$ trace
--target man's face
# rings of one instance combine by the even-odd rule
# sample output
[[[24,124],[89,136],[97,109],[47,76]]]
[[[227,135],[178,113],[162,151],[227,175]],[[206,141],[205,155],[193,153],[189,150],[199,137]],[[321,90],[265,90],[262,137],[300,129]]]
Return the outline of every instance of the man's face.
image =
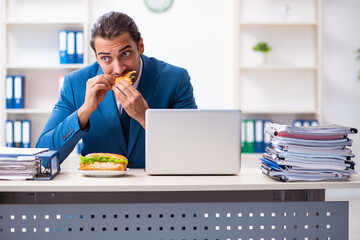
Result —
[[[111,40],[106,39],[99,37],[95,38],[94,44],[96,52],[95,53],[97,61],[105,74],[111,75],[115,78],[121,76],[130,71],[136,70],[136,79],[140,69],[140,56],[144,51],[143,39],[141,38],[138,47],[131,37],[129,33],[125,33]]]

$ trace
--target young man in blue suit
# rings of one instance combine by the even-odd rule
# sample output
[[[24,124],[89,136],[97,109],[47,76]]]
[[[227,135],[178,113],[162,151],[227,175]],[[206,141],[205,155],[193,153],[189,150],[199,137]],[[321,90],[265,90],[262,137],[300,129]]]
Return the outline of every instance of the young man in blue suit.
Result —
[[[93,25],[90,44],[98,61],[84,68],[66,75],[59,99],[35,147],[45,147],[59,151],[60,163],[69,155],[80,139],[83,139],[82,155],[95,152],[104,152],[120,154],[126,156],[129,161],[129,167],[136,168],[145,168],[145,111],[150,108],[197,108],[193,94],[193,88],[190,82],[190,78],[186,70],[144,55],[144,45],[143,40],[134,21],[125,14],[117,12],[112,12],[102,15]],[[123,80],[115,84],[114,79],[134,70],[136,74],[132,85]]]

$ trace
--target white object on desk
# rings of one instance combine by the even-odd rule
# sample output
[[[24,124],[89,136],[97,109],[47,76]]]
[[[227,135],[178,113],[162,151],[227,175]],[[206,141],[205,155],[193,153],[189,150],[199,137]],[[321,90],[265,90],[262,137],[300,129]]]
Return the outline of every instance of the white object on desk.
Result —
[[[240,172],[241,147],[241,133],[242,115],[241,110],[208,110],[186,109],[151,109],[146,111],[146,143],[145,166],[147,174],[172,175],[187,175],[196,174],[200,175],[221,174],[236,174]]]
[[[15,156],[24,155],[34,155],[50,150],[47,148],[22,148],[4,147],[0,147],[0,156],[3,155],[9,156],[12,155],[17,155]]]

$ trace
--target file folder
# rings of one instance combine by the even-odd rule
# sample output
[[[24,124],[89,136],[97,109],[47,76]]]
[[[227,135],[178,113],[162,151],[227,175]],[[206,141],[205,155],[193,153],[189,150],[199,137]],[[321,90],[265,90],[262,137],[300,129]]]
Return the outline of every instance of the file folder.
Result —
[[[298,127],[302,127],[317,126],[319,125],[319,122],[316,120],[306,120],[298,119],[293,121],[293,125]]]
[[[15,120],[14,123],[14,147],[16,147],[20,148],[21,146],[21,140],[22,136],[21,129],[22,125],[20,120]]]
[[[60,171],[60,165],[59,161],[58,152],[53,150],[49,150],[45,148],[26,148],[28,149],[10,147],[12,148],[0,147],[0,158],[6,159],[7,158],[13,160],[13,158],[17,158],[18,160],[22,160],[26,159],[30,164],[27,165],[33,167],[40,163],[44,168],[39,168],[35,173],[31,173],[31,177],[24,179],[20,180],[50,180],[54,178]],[[11,168],[7,168],[5,171],[6,174],[6,170],[10,174],[7,179],[15,180],[16,176],[10,173],[14,172]],[[20,162],[10,163],[19,167],[22,166]],[[26,173],[26,169],[24,169],[22,173]],[[5,176],[0,175],[0,179]],[[19,171],[19,168],[16,169]]]
[[[84,61],[84,40],[83,31],[77,31],[76,34],[76,38],[75,42],[76,48],[76,57],[75,62],[79,64],[82,64]]]
[[[245,144],[244,142],[245,146],[244,147],[245,153],[254,153],[255,143],[255,131],[254,120],[245,120],[245,137],[246,135]]]
[[[13,120],[6,120],[5,127],[5,141],[6,147],[14,147],[14,124]]]
[[[298,126],[298,127],[302,126],[302,121],[300,120],[294,120],[293,123],[294,126]]]
[[[316,120],[311,120],[310,122],[310,126],[318,126],[319,124],[320,123]]]
[[[63,30],[60,30],[58,34],[59,47],[60,63],[61,64],[67,64],[67,31]]]
[[[6,76],[5,88],[6,88],[5,94],[6,98],[6,108],[9,109],[14,108],[14,87],[13,76],[7,75],[9,76]]]
[[[308,120],[303,120],[302,126],[307,127],[311,126],[310,125],[310,121]]]
[[[54,178],[60,171],[60,165],[59,161],[58,152],[57,151],[49,150],[36,155],[35,156],[41,158],[41,162],[42,166],[46,169],[42,172],[43,173],[36,176],[35,180],[50,180]]]
[[[25,148],[30,148],[31,142],[31,124],[30,120],[23,120],[21,121],[22,127],[22,132],[22,147]]]
[[[23,96],[24,90],[23,86],[24,82],[24,77],[20,75],[17,75],[13,77],[14,95],[14,108],[19,109],[24,107]]]
[[[259,120],[255,120],[255,141],[254,152],[257,153],[263,153],[265,149],[264,144],[264,124],[263,120],[257,119]]]
[[[67,34],[67,62],[68,64],[72,64],[75,63],[75,32],[73,31],[68,31]]]

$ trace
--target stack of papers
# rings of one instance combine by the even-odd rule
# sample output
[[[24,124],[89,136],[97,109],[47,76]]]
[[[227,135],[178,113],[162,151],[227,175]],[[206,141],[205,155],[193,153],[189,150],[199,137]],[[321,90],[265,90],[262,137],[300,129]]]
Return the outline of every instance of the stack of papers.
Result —
[[[348,138],[348,134],[356,134],[358,129],[335,125],[322,125],[310,127],[301,127],[276,124],[272,123],[265,128],[265,132],[271,134],[271,146],[266,148],[266,151],[260,159],[261,163],[261,169],[264,174],[272,178],[283,181],[341,181],[348,180],[352,174],[355,174],[355,162],[351,159],[355,157],[350,148],[352,140]]]
[[[41,173],[41,158],[34,156],[37,154],[45,151],[48,149],[23,148],[16,148],[0,147],[0,179],[7,180],[20,180],[35,179],[36,175]]]

